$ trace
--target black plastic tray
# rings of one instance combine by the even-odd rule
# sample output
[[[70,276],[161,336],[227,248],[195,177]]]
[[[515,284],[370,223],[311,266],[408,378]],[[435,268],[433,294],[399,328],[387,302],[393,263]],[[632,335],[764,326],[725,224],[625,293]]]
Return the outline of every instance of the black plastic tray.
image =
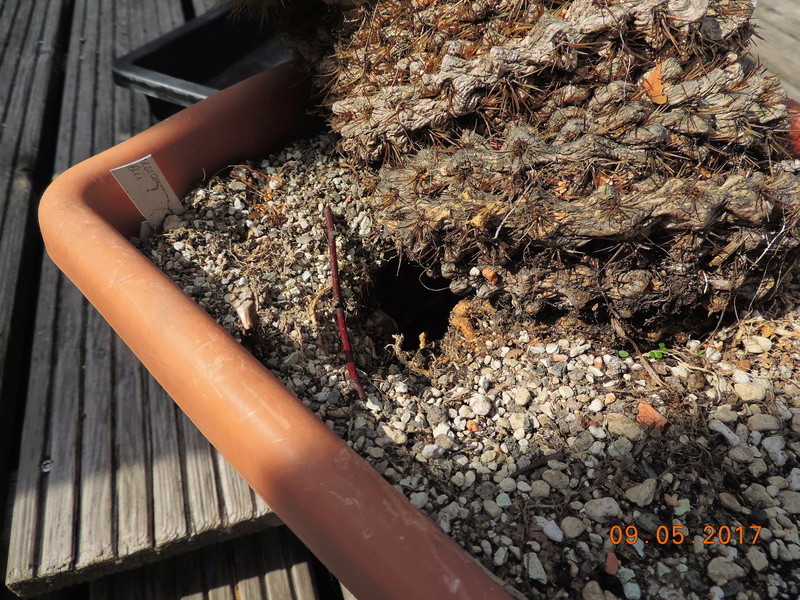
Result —
[[[112,68],[115,84],[128,87],[170,104],[186,107],[230,85],[291,59],[293,54],[278,38],[274,31],[242,19],[230,19],[230,5],[224,5],[210,11],[113,62]]]

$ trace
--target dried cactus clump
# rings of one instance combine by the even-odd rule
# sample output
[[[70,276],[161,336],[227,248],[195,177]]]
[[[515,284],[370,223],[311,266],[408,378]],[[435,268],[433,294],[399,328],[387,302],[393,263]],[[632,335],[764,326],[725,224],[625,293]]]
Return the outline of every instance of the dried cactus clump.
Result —
[[[452,289],[463,292],[472,287],[485,296],[508,291],[515,307],[534,314],[544,306],[605,312],[617,322],[652,329],[674,314],[714,314],[767,295],[799,251],[800,182],[797,165],[786,160],[788,121],[784,95],[776,79],[767,75],[749,54],[751,0],[582,0],[546,2],[527,0],[385,0],[359,9],[357,19],[342,27],[328,96],[333,128],[342,135],[341,149],[356,162],[379,166],[373,197],[383,235],[404,253],[452,279]],[[482,263],[504,274],[499,284],[469,277],[471,268]]]
[[[234,18],[246,18],[260,22],[264,26],[271,26],[276,28],[290,47],[310,65],[315,65],[325,60],[330,53],[345,12],[353,9],[366,0],[233,0],[232,11]]]

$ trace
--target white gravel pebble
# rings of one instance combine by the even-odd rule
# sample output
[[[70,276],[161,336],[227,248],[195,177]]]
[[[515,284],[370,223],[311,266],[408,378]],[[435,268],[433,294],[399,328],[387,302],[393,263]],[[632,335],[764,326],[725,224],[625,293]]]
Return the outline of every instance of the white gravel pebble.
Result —
[[[562,542],[564,538],[564,534],[555,521],[539,516],[535,516],[534,518],[537,524],[547,536],[547,537],[556,542]]]
[[[709,422],[709,429],[721,434],[725,439],[729,445],[734,446],[741,444],[741,439],[726,425],[722,422],[716,419],[711,419]]]
[[[773,431],[780,428],[780,421],[774,416],[767,414],[759,413],[748,418],[747,423],[749,429],[753,431],[757,431],[761,432],[766,431]]]
[[[766,389],[763,387],[754,383],[737,383],[733,386],[736,394],[743,402],[757,402],[763,400],[766,396]]]
[[[585,505],[585,511],[587,516],[594,521],[601,523],[605,523],[615,518],[619,518],[622,514],[621,510],[616,500],[610,497],[595,499],[588,501]]]
[[[547,583],[547,576],[543,566],[536,554],[532,553],[526,553],[523,560],[527,573],[530,578],[540,582],[541,583]]]
[[[628,489],[625,493],[626,498],[635,504],[641,507],[647,506],[653,501],[657,486],[657,480],[653,478],[649,478],[640,484]]]
[[[476,395],[470,400],[469,404],[475,415],[480,416],[486,416],[492,411],[492,405],[489,399],[483,395]]]
[[[718,585],[724,585],[730,581],[745,576],[745,571],[738,564],[724,557],[716,557],[710,561],[707,567],[707,571],[708,577]]]
[[[743,340],[745,351],[751,354],[761,354],[769,351],[772,347],[772,343],[768,338],[761,336],[749,336]]]

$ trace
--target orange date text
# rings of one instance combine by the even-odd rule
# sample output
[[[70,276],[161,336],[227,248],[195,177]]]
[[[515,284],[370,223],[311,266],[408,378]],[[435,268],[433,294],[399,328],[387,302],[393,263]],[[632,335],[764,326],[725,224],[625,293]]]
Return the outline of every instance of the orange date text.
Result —
[[[752,525],[748,527],[742,526],[729,526],[725,525],[717,526],[708,525],[703,527],[703,539],[700,543],[708,545],[715,544],[737,544],[742,545],[756,543],[760,534],[761,526]],[[670,526],[662,525],[656,529],[654,537],[641,538],[644,543],[654,543],[660,545],[665,545],[669,544],[680,545],[685,543],[694,544],[696,539],[690,537],[686,527],[682,525],[674,525]],[[623,527],[616,524],[610,528],[609,539],[615,545],[625,544],[635,545],[640,538],[638,527],[632,525]]]

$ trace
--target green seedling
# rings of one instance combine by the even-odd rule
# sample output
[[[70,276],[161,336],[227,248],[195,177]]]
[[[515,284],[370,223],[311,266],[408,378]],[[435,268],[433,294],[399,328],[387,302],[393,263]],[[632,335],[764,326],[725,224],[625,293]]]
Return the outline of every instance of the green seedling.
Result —
[[[658,348],[649,352],[650,358],[657,359],[661,359],[668,355],[669,351],[664,342],[658,344]]]

